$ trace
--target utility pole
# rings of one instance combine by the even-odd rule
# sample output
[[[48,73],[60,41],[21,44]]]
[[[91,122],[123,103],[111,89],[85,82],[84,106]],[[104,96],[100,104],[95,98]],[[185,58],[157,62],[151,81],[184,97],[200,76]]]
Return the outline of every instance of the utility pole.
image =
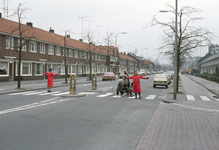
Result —
[[[82,41],[83,39],[83,19],[88,17],[79,17],[79,19],[82,19],[82,34],[81,32],[82,36]]]

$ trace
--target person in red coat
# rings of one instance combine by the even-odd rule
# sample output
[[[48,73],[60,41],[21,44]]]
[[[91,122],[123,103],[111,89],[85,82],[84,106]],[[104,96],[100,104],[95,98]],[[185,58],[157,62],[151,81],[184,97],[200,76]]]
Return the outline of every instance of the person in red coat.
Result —
[[[136,70],[134,73],[134,76],[129,77],[125,77],[128,79],[133,79],[133,93],[135,93],[135,99],[137,99],[137,92],[139,95],[139,99],[141,99],[141,89],[140,82],[140,78],[143,79],[150,79],[148,77],[146,78],[147,77],[142,77],[140,74],[139,76]]]
[[[51,92],[51,87],[53,87],[53,76],[56,76],[58,74],[53,74],[52,71],[52,69],[50,69],[49,72],[43,74],[43,75],[47,75],[47,84],[48,92]]]

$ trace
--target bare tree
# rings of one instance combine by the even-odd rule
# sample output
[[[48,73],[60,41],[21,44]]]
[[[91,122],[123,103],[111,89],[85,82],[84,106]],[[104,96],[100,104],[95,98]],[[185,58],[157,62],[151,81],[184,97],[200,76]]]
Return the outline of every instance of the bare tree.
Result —
[[[84,37],[88,42],[88,56],[90,63],[89,61],[90,65],[90,78],[92,74],[92,55],[94,54],[93,51],[95,48],[95,46],[93,46],[93,42],[92,44],[94,38],[93,33],[92,31],[85,31],[85,37]]]
[[[180,65],[183,61],[183,59],[190,57],[191,57],[192,53],[196,48],[201,47],[207,46],[211,42],[212,34],[207,28],[204,28],[200,26],[194,26],[193,22],[202,20],[202,18],[200,17],[192,17],[193,14],[196,14],[201,11],[193,7],[185,6],[180,9],[180,10],[177,15],[179,19],[178,20],[177,24],[178,24],[177,48],[178,52],[177,61],[178,59],[177,65],[178,63],[177,70],[177,74],[179,74],[179,69]],[[158,20],[157,19],[155,15],[149,25],[150,26],[156,26],[158,25],[164,27],[164,34],[162,37],[162,46],[158,48],[160,54],[172,61],[174,60],[175,31],[175,20],[173,19],[169,22],[162,22]],[[175,8],[172,6],[168,4],[168,9],[169,7],[171,11],[167,11],[170,12],[175,13]],[[178,78],[177,80],[177,92],[178,90]]]
[[[104,36],[104,41],[107,47],[108,54],[107,59],[107,71],[109,71],[110,61],[110,52],[109,54],[110,45],[113,45],[113,41],[112,38],[114,35],[114,33],[112,32],[109,33],[107,29],[106,36],[105,38]]]
[[[22,22],[21,24],[23,17],[24,19],[24,14],[27,9],[28,8],[23,8],[22,5],[24,5],[20,3],[18,7],[14,13],[13,15],[16,15],[18,18],[18,28],[17,26],[14,30],[13,28],[12,34],[18,32],[19,36],[19,40],[18,47],[15,49],[18,49],[19,53],[18,71],[18,81],[17,88],[20,88],[20,80],[21,80],[20,76],[21,72],[20,73],[21,69],[21,55],[22,49],[30,39],[34,37],[34,33],[31,27],[23,25],[22,26]]]

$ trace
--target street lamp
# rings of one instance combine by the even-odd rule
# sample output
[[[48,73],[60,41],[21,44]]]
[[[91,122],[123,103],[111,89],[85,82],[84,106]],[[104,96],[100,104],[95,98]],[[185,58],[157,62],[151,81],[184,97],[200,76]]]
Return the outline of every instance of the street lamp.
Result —
[[[177,96],[177,79],[178,77],[177,70],[178,62],[177,64],[178,58],[177,60],[178,55],[177,42],[177,36],[178,26],[177,24],[178,20],[177,22],[178,7],[178,0],[176,0],[175,7],[175,43],[174,58],[174,88],[173,95],[173,99],[176,100]],[[169,12],[171,11],[160,10],[162,11],[158,11],[161,12]]]
[[[117,35],[120,34],[127,34],[127,32],[120,32],[116,34],[115,37],[115,49],[117,45]],[[119,50],[117,48],[118,52],[118,57],[117,55],[118,59],[118,74],[119,72]]]

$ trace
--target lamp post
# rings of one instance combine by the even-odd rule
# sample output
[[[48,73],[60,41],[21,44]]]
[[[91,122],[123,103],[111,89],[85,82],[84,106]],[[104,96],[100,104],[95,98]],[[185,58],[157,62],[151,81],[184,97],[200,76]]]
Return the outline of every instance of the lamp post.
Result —
[[[115,37],[115,49],[117,45],[117,35],[120,34],[127,34],[127,32],[120,32],[116,34]],[[119,72],[119,49],[117,54],[118,54],[117,58],[118,56],[118,74]]]
[[[178,45],[177,40],[178,42],[177,37],[178,26],[177,24],[178,20],[177,22],[178,7],[178,0],[176,0],[175,5],[175,43],[174,58],[174,84],[173,99],[176,100],[177,98],[177,80],[178,76],[177,71],[178,62],[177,64],[178,58],[177,58],[178,56],[178,52],[177,43]],[[163,12],[167,13],[165,12],[171,12],[169,11],[162,10],[158,12]]]
[[[147,48],[143,48],[141,51],[141,55],[142,63],[142,69],[143,67],[143,62],[142,51],[145,50],[149,50]]]

